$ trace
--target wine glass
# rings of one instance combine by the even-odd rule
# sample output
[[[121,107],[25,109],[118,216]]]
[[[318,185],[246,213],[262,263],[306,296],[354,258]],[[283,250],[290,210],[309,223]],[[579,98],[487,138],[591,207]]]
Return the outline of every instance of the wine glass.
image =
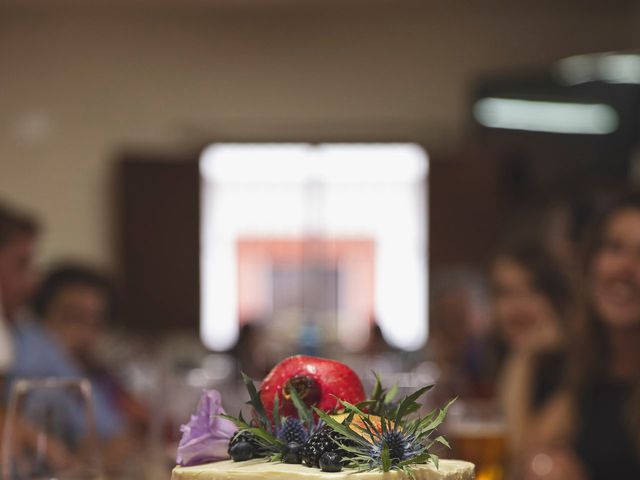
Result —
[[[44,379],[18,379],[12,385],[5,421],[0,462],[3,480],[95,480],[102,479],[101,461],[97,441],[94,411],[91,393],[91,383],[86,379],[72,379],[46,378]]]

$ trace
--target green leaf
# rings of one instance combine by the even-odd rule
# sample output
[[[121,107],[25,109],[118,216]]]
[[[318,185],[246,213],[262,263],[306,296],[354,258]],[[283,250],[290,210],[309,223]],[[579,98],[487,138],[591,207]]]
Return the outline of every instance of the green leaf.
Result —
[[[350,411],[363,418],[368,418],[369,415],[361,410],[357,406],[346,401],[341,400],[337,397],[335,397],[346,409],[346,410]]]
[[[381,453],[381,457],[382,465],[383,472],[387,472],[390,470],[391,466],[391,459],[389,454],[389,450],[387,446],[386,446],[382,449]]]
[[[442,436],[439,436],[434,439],[434,442],[439,443],[444,446],[450,449],[451,449],[451,447],[448,441]]]
[[[434,464],[437,470],[438,468],[439,470],[439,457],[436,455],[431,455],[431,460]]]
[[[279,396],[277,391],[275,396],[273,408],[272,415],[273,420],[276,431],[280,428],[281,422],[279,411]]]
[[[370,407],[376,404],[376,401],[371,399],[356,403],[358,404],[355,405],[362,410],[365,408]]]
[[[367,446],[368,442],[348,427],[338,422],[325,412],[321,410],[314,406],[313,408],[316,414],[331,428],[344,436],[360,445]]]
[[[263,429],[255,427],[253,427],[246,429],[250,432],[260,439],[261,439],[269,446],[273,445],[273,446],[281,448],[284,444],[284,443]]]
[[[280,453],[274,453],[269,457],[269,461],[272,462],[278,462],[282,460],[282,454]]]
[[[414,472],[413,469],[407,466],[406,466],[402,468],[403,472],[409,476],[412,480],[416,480],[416,477]]]
[[[353,412],[349,412],[348,415],[342,423],[346,425],[350,425],[353,420],[355,413]]]
[[[381,427],[380,425],[381,435],[384,436],[387,434],[389,424],[388,426],[387,421],[388,420],[384,417],[381,417],[381,423],[380,421]],[[393,427],[394,431],[395,429],[395,424]]]
[[[270,422],[268,418],[263,404],[261,400],[258,392],[255,387],[253,380],[243,372],[240,372],[244,383],[250,396],[250,400],[248,403],[253,407],[257,414],[264,424],[266,426],[270,425]]]
[[[419,410],[421,406],[419,403],[414,403],[410,405],[409,405],[406,410],[404,414],[405,417]]]
[[[376,381],[373,392],[372,391],[371,398],[374,400],[378,399],[382,397],[383,391],[380,376],[374,371],[372,371],[373,374],[376,380]]]
[[[385,394],[383,402],[387,404],[391,403],[396,396],[398,392],[398,388],[397,384],[394,384],[389,391]]]
[[[243,419],[223,414],[216,414],[215,416],[229,420],[234,423],[237,427],[242,428],[250,428],[250,427]]]
[[[298,413],[299,417],[307,427],[310,431],[314,424],[314,420],[313,415],[309,409],[300,398],[295,388],[290,388],[288,391],[292,401]]]
[[[399,467],[403,467],[408,466],[413,464],[417,464],[426,462],[430,457],[430,454],[425,452],[425,453],[420,454],[408,459],[402,461],[397,464]]]
[[[439,426],[443,422],[449,408],[457,399],[457,396],[448,402],[445,407],[439,410],[438,414],[435,419],[434,419],[428,424],[421,429],[428,430],[433,430]]]
[[[435,385],[428,385],[417,390],[412,394],[407,396],[401,401],[395,414],[395,423],[401,422],[404,417],[407,413],[410,408],[415,404],[417,399],[431,389]]]

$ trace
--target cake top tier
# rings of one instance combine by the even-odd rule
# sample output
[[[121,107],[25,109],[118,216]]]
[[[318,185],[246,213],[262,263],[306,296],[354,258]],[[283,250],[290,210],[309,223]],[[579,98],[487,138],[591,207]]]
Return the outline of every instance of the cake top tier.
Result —
[[[373,471],[353,474],[353,470],[348,469],[335,473],[329,473],[305,466],[273,462],[268,462],[263,459],[255,459],[243,462],[223,461],[191,467],[176,467],[173,471],[171,480],[255,480],[266,478],[273,480],[394,480],[409,478],[404,472],[394,470],[387,472]],[[474,464],[465,461],[444,459],[439,462],[439,469],[432,464],[416,465],[413,470],[416,480],[474,480]]]
[[[365,396],[363,386],[357,374],[346,365],[329,359],[299,355],[286,358],[276,365],[257,388],[252,379],[242,373],[249,397],[250,413],[236,417],[226,415],[222,409],[220,393],[213,390],[205,391],[196,413],[181,429],[183,435],[178,448],[177,463],[174,478],[222,480],[229,479],[251,480],[263,477],[286,480],[296,477],[326,479],[327,475],[342,478],[345,474],[335,475],[343,470],[364,480],[412,478],[419,480],[473,478],[473,466],[447,462],[439,470],[437,450],[450,445],[438,431],[453,400],[442,407],[428,411],[419,401],[434,385],[426,385],[405,396],[398,398],[398,387],[384,388],[379,377],[375,375],[376,383],[369,397]],[[224,460],[230,456],[236,463],[208,463]],[[195,466],[207,463],[203,469]]]

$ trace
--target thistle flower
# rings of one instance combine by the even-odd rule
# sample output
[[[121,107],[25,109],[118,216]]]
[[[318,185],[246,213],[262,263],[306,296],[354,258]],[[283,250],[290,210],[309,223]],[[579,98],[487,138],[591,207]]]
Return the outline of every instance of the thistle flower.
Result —
[[[347,417],[341,422],[315,408],[316,414],[329,426],[349,441],[350,445],[340,443],[340,448],[352,455],[347,462],[347,466],[360,472],[379,469],[385,472],[392,470],[400,470],[414,478],[411,466],[417,464],[431,462],[438,467],[438,457],[429,451],[436,443],[449,447],[448,442],[442,436],[432,437],[445,418],[448,408],[455,399],[450,401],[444,408],[430,412],[426,416],[409,419],[409,415],[418,411],[421,405],[415,401],[434,386],[430,385],[422,388],[400,400],[395,406],[391,407],[388,402],[379,403],[382,408],[375,409],[379,416],[366,413],[358,406],[342,401]]]

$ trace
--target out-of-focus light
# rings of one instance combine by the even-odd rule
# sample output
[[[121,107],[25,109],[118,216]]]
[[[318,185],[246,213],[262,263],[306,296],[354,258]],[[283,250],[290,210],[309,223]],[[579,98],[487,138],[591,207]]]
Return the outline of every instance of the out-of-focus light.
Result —
[[[543,453],[538,453],[540,454],[535,455],[531,462],[531,469],[537,476],[542,477],[549,475],[553,469],[553,461],[551,457],[547,454]]]
[[[559,78],[564,84],[573,85],[596,81],[617,84],[640,84],[640,55],[627,53],[598,53],[600,54],[577,55],[560,60],[554,68]]]
[[[45,110],[37,109],[25,112],[17,118],[15,125],[15,138],[22,144],[26,146],[37,146],[46,142],[51,136],[53,129],[53,121],[50,114]]]
[[[478,100],[473,107],[474,118],[481,124],[488,127],[495,128],[569,134],[581,134],[600,135],[612,133],[617,129],[619,122],[617,113],[611,106],[604,104],[597,104],[539,101],[489,97]]]

